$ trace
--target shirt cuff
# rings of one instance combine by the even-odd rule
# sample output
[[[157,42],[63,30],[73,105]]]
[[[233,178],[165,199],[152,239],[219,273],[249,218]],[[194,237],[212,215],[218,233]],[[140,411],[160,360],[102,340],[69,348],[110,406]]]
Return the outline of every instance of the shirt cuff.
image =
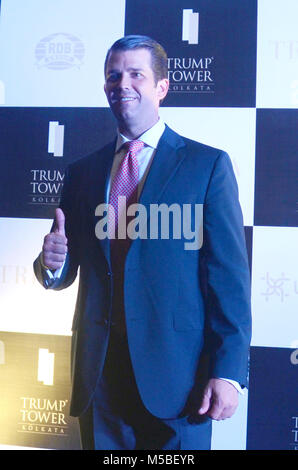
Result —
[[[41,265],[46,272],[48,277],[53,280],[61,278],[60,277],[65,264],[65,260],[62,265],[61,268],[55,270],[51,270],[46,266],[44,265],[43,260],[42,251],[40,254],[40,261]]]
[[[228,382],[234,386],[237,390],[239,393],[243,395],[244,393],[244,392],[240,384],[236,381],[231,379],[221,378],[219,379],[224,380]]]

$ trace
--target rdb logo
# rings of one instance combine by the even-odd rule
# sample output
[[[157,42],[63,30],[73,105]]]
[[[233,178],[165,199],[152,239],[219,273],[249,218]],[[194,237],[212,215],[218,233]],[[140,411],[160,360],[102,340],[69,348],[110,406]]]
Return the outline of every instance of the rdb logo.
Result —
[[[82,64],[85,52],[84,46],[81,40],[73,35],[65,33],[55,33],[57,34],[52,34],[40,40],[35,49],[35,55],[38,67],[45,67],[52,70],[65,70],[74,67],[79,68]]]

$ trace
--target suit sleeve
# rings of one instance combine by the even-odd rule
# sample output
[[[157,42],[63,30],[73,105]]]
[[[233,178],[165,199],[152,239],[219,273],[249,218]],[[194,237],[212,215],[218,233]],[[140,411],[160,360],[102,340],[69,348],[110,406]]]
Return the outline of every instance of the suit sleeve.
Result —
[[[204,235],[202,253],[206,279],[206,313],[205,346],[210,358],[210,377],[223,377],[237,381],[243,386],[247,386],[249,349],[251,334],[250,285],[250,277],[243,223],[243,219],[238,197],[238,189],[231,162],[229,157],[225,152],[221,152],[215,163],[208,187],[204,208]]]
[[[59,277],[50,274],[43,266],[41,262],[41,255],[38,256],[33,265],[34,270],[37,280],[47,289],[61,290],[67,287],[73,283],[76,277],[78,268],[78,246],[76,240],[75,212],[76,204],[76,197],[75,184],[73,184],[70,174],[70,168],[67,169],[65,173],[63,189],[61,199],[60,207],[63,211],[65,216],[65,230],[68,241],[68,251],[64,265]],[[51,228],[51,233],[54,229],[54,221]]]

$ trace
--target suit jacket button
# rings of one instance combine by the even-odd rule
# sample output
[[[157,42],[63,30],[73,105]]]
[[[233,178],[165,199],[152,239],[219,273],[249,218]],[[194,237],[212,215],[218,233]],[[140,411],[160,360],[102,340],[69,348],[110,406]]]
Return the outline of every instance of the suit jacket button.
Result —
[[[101,319],[95,320],[95,324],[102,325],[108,325],[109,323],[109,319],[107,318],[103,318]]]

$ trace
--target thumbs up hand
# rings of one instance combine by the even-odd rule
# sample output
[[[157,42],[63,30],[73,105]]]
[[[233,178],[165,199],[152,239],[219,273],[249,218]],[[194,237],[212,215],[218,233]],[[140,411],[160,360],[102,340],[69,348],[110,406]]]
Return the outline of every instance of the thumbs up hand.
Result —
[[[54,232],[62,235],[65,236],[65,217],[63,212],[62,209],[58,208],[57,208],[55,212],[55,227]]]
[[[44,267],[45,267],[51,270],[55,270],[61,268],[65,260],[67,251],[67,239],[65,235],[65,216],[63,212],[60,208],[56,208],[54,230],[50,233],[45,236],[43,245],[42,250],[42,259]]]

